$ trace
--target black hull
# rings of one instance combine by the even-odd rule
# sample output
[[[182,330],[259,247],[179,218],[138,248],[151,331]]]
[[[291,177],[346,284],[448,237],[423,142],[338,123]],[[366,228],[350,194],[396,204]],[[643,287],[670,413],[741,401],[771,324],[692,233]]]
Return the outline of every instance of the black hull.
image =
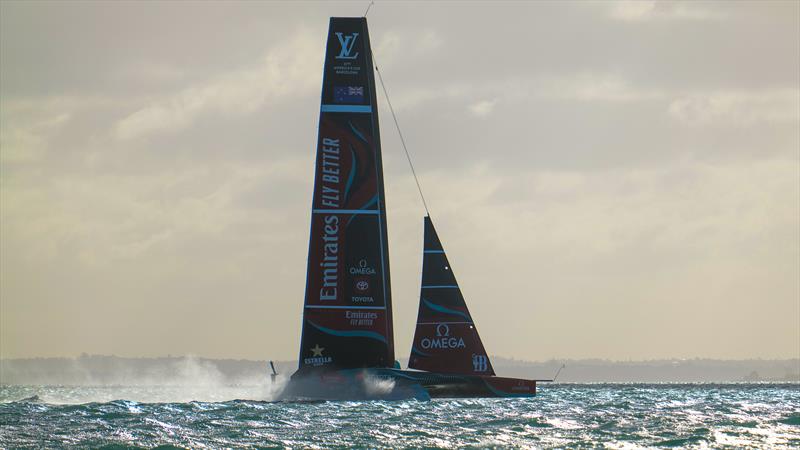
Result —
[[[419,371],[382,368],[366,368],[362,369],[303,371],[299,371],[293,375],[281,398],[283,400],[401,400],[408,399],[427,400],[431,398],[487,398],[532,397],[536,394],[536,380],[531,380],[490,376],[459,375]],[[388,385],[380,384],[388,381]]]
[[[387,369],[370,369],[395,379],[402,379],[417,383],[428,392],[431,398],[472,398],[513,397],[533,397],[536,393],[536,380],[530,380],[492,376],[459,375],[407,370]]]

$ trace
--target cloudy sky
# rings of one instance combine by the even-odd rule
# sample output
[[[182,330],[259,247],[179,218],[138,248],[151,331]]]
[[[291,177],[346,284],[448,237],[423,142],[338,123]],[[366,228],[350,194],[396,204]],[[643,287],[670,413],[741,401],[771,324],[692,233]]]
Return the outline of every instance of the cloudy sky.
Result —
[[[597,357],[614,359],[800,357],[800,3],[796,2],[395,3],[378,1],[368,13],[373,46],[440,235],[490,354],[529,359]],[[210,357],[295,359],[299,342],[323,54],[329,16],[361,16],[368,2],[84,3],[0,3],[0,357],[71,356],[86,353],[143,356],[190,354]],[[380,97],[398,357],[408,356],[419,294],[423,209],[384,100]]]

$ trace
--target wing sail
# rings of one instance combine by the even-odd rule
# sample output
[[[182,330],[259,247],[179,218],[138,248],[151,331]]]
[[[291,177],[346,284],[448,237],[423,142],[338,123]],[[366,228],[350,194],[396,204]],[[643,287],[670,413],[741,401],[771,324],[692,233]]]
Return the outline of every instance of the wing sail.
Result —
[[[328,367],[333,368],[392,367],[394,360],[391,299],[383,177],[374,75],[366,20],[362,18],[330,18],[322,92],[307,274],[299,364],[300,368]]]

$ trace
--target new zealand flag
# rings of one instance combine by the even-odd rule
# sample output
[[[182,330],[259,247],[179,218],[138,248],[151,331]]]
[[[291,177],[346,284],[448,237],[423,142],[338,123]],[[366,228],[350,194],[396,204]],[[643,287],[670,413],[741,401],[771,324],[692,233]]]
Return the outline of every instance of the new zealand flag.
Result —
[[[334,103],[347,103],[354,104],[352,103],[360,104],[364,103],[364,86],[334,86]]]

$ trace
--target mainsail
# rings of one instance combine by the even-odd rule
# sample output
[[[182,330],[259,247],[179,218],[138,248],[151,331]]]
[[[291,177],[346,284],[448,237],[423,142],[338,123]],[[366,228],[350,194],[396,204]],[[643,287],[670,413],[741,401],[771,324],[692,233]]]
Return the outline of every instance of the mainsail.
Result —
[[[426,216],[424,222],[424,249],[421,292],[417,324],[408,367],[432,372],[490,376],[495,374],[473,321],[430,217]]]
[[[301,370],[317,367],[342,369],[365,367],[391,367],[394,362],[394,353],[386,214],[374,74],[366,18],[330,18],[322,91],[303,322],[299,364]]]

